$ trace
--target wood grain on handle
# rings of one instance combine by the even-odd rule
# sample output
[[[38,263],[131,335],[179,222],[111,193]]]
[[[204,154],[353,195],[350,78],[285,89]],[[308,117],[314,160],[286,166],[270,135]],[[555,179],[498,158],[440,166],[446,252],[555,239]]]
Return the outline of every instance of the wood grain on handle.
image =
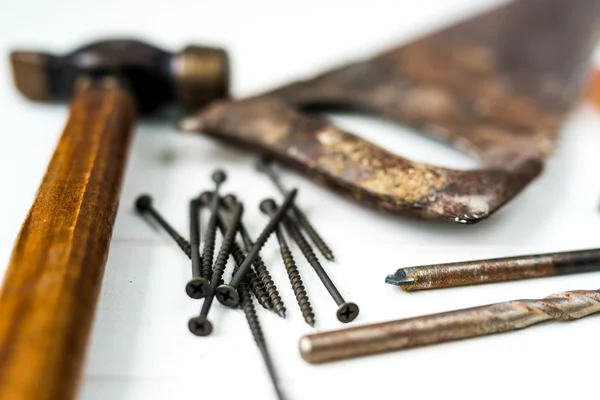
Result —
[[[66,400],[74,397],[98,297],[115,219],[136,109],[133,97],[124,88],[105,89],[93,88],[76,95],[72,102],[69,120],[52,158],[32,206],[17,238],[0,293],[0,400]]]

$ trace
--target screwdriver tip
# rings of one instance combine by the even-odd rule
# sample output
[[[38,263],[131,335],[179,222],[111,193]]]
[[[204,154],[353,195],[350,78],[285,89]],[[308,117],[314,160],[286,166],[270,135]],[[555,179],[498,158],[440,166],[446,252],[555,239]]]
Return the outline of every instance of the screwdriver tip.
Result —
[[[414,283],[414,279],[411,279],[407,278],[406,272],[402,268],[397,270],[394,274],[390,275],[388,275],[385,279],[385,283],[398,286],[406,286],[413,285]]]

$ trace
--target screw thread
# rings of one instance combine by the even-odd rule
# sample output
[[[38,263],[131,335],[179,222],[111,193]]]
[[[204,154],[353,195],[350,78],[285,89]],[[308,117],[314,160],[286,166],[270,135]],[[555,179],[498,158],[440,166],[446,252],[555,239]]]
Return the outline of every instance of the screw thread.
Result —
[[[238,293],[241,299],[241,307],[245,315],[252,334],[255,341],[258,346],[264,346],[265,342],[263,332],[253,302],[250,291],[246,282],[243,279],[238,288]]]
[[[191,245],[186,239],[182,238],[176,240],[176,242],[182,251],[191,259]]]
[[[270,309],[271,305],[268,297],[258,278],[252,269],[249,269],[246,273],[246,279],[248,280],[251,289],[258,301],[260,305],[266,309]],[[238,271],[240,266],[244,260],[245,256],[243,251],[239,245],[234,241],[232,244],[231,254],[233,255],[236,265],[234,269],[233,274],[234,276]]]
[[[297,207],[293,207],[293,211],[300,225],[305,231],[310,239],[327,260],[334,261],[335,259],[333,252],[316,230],[312,224],[311,224],[306,215],[302,210]]]
[[[226,237],[223,241],[216,259],[213,271],[212,272],[213,280],[215,277],[221,282],[223,281],[222,277],[230,254],[231,254],[232,247],[233,235],[230,238],[226,236]]]
[[[191,259],[191,245],[189,242],[185,241],[180,246],[180,247],[187,256]]]
[[[246,278],[251,289],[258,301],[260,305],[264,308],[268,310],[272,310],[272,305],[270,300],[260,280],[253,269],[249,269],[246,275]]]
[[[286,222],[285,225],[288,231],[309,263],[312,266],[316,265],[320,266],[318,259],[312,248],[306,239],[289,218],[286,218]]]
[[[260,256],[257,256],[253,264],[258,277],[268,296],[274,312],[283,318],[285,318],[286,309],[282,299],[279,294],[278,290],[270,274],[266,265]],[[243,235],[246,248],[248,249],[252,247],[254,243],[245,235]]]
[[[315,323],[315,316],[302,280],[291,251],[287,245],[282,245],[280,249],[285,268],[286,268],[291,285],[304,319],[309,325],[314,327]]]
[[[209,224],[207,228],[205,243],[203,248],[202,257],[202,272],[201,274],[203,278],[210,279],[212,274],[212,268],[216,238],[216,224]],[[212,217],[211,220],[212,223]]]

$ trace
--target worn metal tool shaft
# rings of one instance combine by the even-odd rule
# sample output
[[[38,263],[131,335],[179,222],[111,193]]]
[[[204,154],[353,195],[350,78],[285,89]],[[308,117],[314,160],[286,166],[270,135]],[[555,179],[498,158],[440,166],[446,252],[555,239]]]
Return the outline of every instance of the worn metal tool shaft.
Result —
[[[300,341],[300,351],[303,359],[311,363],[319,363],[404,349],[520,329],[548,320],[567,321],[581,318],[600,311],[600,289],[598,290],[578,290],[554,294],[543,299],[533,300],[519,300],[460,310],[400,320],[368,325],[347,329],[304,336]]]
[[[600,249],[586,250],[510,257],[431,265],[418,266],[398,269],[395,274],[386,276],[386,283],[399,286],[405,291],[411,291],[506,281],[558,275],[573,274],[600,270]]]

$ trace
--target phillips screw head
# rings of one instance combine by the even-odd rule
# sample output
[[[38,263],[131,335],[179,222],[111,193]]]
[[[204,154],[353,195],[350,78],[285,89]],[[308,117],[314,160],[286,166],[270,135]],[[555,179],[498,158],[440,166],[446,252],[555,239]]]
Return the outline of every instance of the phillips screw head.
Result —
[[[350,302],[346,302],[341,304],[338,309],[336,313],[337,318],[340,322],[344,323],[348,323],[354,320],[358,316],[359,312],[359,307],[354,303]]]
[[[203,336],[201,337],[209,336],[212,332],[213,329],[212,324],[206,317],[202,316],[196,316],[198,317],[191,318],[188,323],[188,327],[191,333],[197,336]]]
[[[200,299],[206,297],[207,287],[208,289],[209,284],[208,280],[202,277],[196,277],[188,281],[185,287],[185,291],[190,298],[196,299]]]
[[[218,301],[222,304],[228,307],[236,307],[239,303],[239,297],[237,291],[232,287],[228,285],[222,285],[218,286],[216,290],[216,296]]]

